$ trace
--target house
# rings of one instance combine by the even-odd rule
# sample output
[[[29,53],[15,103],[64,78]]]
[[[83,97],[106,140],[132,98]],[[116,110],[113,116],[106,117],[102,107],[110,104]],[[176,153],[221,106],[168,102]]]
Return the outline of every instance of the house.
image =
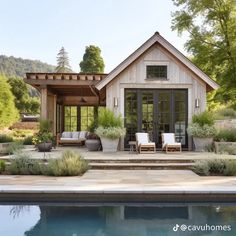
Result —
[[[55,134],[59,132],[73,130],[86,130],[91,122],[99,113],[99,109],[105,106],[124,117],[124,124],[127,130],[127,135],[121,142],[121,149],[126,148],[130,140],[134,140],[136,131],[148,132],[155,143],[160,147],[161,143],[160,137],[162,132],[174,132],[179,142],[182,143],[183,148],[191,149],[192,145],[191,140],[186,131],[187,126],[194,114],[204,111],[206,108],[206,93],[216,89],[220,86],[210,78],[157,32],[108,74],[58,73],[26,73],[25,82],[37,88],[41,93],[41,117],[49,119],[53,121],[53,129]]]

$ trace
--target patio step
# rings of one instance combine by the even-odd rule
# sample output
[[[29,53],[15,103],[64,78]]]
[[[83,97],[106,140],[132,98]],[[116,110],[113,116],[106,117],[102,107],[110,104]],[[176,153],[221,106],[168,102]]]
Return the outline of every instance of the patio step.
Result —
[[[140,159],[136,159],[122,158],[118,159],[98,158],[85,158],[91,163],[102,163],[106,164],[113,163],[135,163],[133,164],[142,163],[158,163],[171,163],[175,162],[180,163],[194,163],[194,160],[190,159],[176,158],[152,158],[146,159],[144,158]]]
[[[106,163],[90,162],[89,164],[92,169],[128,169],[132,170],[137,169],[142,170],[149,169],[147,170],[154,169],[160,170],[163,169],[189,169],[195,164],[191,162],[187,163],[176,162],[166,163],[124,163],[118,162],[120,163],[114,162]]]

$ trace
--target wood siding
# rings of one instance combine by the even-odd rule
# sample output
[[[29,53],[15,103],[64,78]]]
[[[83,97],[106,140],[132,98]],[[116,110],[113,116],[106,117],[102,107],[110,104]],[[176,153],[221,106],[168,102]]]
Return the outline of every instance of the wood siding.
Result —
[[[122,72],[111,82],[106,86],[106,106],[111,109],[117,114],[121,113],[124,118],[124,88],[134,88],[161,89],[159,88],[168,89],[174,89],[183,88],[188,89],[188,120],[191,121],[192,115],[204,111],[206,108],[206,83],[201,80],[179,61],[166,50],[157,43],[150,48],[141,56]],[[167,70],[167,80],[146,80],[146,65],[167,65],[168,69]],[[195,109],[195,99],[199,99],[200,103],[200,107]],[[114,107],[114,98],[118,98],[118,107]],[[189,140],[189,145],[191,148],[191,140]],[[122,140],[121,147],[124,145]]]

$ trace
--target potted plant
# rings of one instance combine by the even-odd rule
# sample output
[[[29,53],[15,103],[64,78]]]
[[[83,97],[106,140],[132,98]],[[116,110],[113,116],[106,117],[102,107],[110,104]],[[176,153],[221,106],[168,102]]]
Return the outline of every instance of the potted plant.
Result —
[[[115,116],[115,115],[112,111],[108,109],[104,109],[99,115],[98,120],[98,127],[95,131],[96,134],[100,137],[102,145],[103,151],[104,152],[116,152],[117,150],[120,137],[125,136],[126,132],[126,130],[123,126],[123,120],[119,114],[119,116]]]
[[[211,146],[213,142],[213,138],[216,133],[216,130],[214,126],[214,121],[213,117],[210,112],[205,111],[205,112],[199,114],[192,117],[192,123],[190,123],[187,129],[188,134],[192,136],[195,148],[195,151],[205,151],[207,147]]]
[[[33,139],[33,143],[36,145],[39,152],[47,152],[51,151],[53,142],[53,138],[54,138],[52,133],[51,130],[52,125],[51,121],[47,120],[41,120],[40,123],[39,132],[34,135]]]
[[[86,138],[85,145],[87,147],[88,151],[97,151],[101,149],[101,142],[99,137],[96,133],[95,135],[95,130],[97,127],[97,120],[94,120],[90,126],[89,127],[89,133]]]

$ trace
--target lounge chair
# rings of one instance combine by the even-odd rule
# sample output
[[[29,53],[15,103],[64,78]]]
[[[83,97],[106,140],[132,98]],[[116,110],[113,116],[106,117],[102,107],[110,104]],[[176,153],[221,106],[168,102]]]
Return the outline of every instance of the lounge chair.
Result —
[[[181,143],[176,142],[175,138],[175,134],[173,133],[162,133],[162,150],[165,151],[167,152],[165,153],[181,152],[182,152]]]
[[[150,142],[148,133],[137,133],[135,134],[136,138],[136,150],[140,153],[155,153],[156,151],[156,146],[154,142]]]

